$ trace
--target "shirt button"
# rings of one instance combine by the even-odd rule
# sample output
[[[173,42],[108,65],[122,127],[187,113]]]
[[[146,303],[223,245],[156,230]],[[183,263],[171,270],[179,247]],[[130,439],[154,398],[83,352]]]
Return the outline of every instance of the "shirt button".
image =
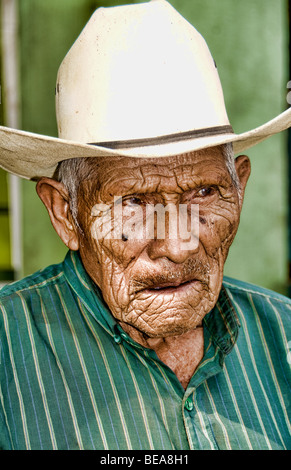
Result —
[[[189,397],[188,397],[185,402],[185,406],[184,404],[185,408],[189,411],[192,411],[194,407],[194,405],[192,399]]]
[[[117,334],[115,334],[113,338],[116,344],[120,344],[122,340],[121,336]]]

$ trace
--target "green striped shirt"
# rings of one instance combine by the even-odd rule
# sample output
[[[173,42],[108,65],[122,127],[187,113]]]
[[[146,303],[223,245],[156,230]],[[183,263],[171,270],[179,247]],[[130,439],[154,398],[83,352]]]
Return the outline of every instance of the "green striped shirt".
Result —
[[[117,324],[102,299],[100,292],[87,275],[77,253],[69,251],[63,263],[49,267],[23,280],[3,288],[0,297],[0,449],[130,449],[134,450],[243,449],[290,449],[290,370],[291,336],[290,321],[291,301],[283,296],[251,285],[225,278],[216,307],[204,318],[204,356],[185,391],[171,369],[158,359],[154,351],[143,347],[133,341]]]

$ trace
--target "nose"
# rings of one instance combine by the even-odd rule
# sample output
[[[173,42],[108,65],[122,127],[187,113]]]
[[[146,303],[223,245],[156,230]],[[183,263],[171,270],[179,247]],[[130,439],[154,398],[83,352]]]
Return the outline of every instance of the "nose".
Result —
[[[167,258],[175,263],[183,263],[191,255],[197,252],[199,248],[199,224],[191,225],[193,230],[185,232],[182,228],[182,224],[180,224],[183,218],[178,219],[172,218],[170,223],[168,218],[168,223],[166,223],[166,229],[161,238],[157,238],[157,230],[155,233],[155,237],[148,246],[148,256],[153,260],[160,258]],[[197,222],[198,220],[196,216],[192,219]],[[184,217],[184,223],[188,217]]]
[[[148,247],[148,255],[152,260],[156,260],[160,258],[166,257],[171,261],[177,264],[185,262],[189,256],[197,252],[199,248],[199,239],[193,239],[190,241],[186,241],[179,239],[172,239],[168,237],[164,239],[158,239],[152,240]]]
[[[187,205],[180,205],[171,203],[166,206],[167,210],[166,212],[157,213],[157,217],[154,221],[155,230],[154,231],[154,238],[148,246],[148,255],[153,261],[164,256],[175,263],[182,263],[192,254],[198,251],[199,245],[199,212],[195,205],[191,206],[190,214]]]

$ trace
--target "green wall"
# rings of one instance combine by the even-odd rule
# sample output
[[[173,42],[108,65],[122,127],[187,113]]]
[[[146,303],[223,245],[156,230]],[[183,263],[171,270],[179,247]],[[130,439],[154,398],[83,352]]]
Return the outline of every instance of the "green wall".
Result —
[[[287,0],[172,0],[172,4],[204,35],[217,63],[224,89],[229,118],[236,132],[248,130],[267,121],[285,109],[287,92],[288,40]],[[287,284],[287,252],[286,141],[287,137],[285,133],[269,140],[248,152],[252,163],[252,175],[248,187],[239,232],[230,253],[226,268],[226,274],[284,292]],[[20,0],[21,47],[22,127],[28,131],[56,135],[54,108],[54,92],[57,69],[65,54],[96,7],[132,2],[115,2],[109,1],[97,2],[85,0]],[[28,274],[48,264],[61,261],[66,250],[52,229],[45,210],[36,195],[34,182],[22,181],[23,209],[24,274]]]

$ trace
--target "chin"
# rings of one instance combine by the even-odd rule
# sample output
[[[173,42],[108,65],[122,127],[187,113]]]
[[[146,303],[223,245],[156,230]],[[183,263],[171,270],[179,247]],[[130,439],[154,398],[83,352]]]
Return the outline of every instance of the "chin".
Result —
[[[174,323],[165,321],[163,325],[159,325],[158,327],[146,327],[145,328],[143,324],[142,327],[135,325],[130,325],[137,329],[142,333],[151,338],[159,338],[164,337],[179,336],[188,332],[195,329],[201,322],[200,316],[196,322],[191,322],[187,321],[180,324],[176,322]]]

